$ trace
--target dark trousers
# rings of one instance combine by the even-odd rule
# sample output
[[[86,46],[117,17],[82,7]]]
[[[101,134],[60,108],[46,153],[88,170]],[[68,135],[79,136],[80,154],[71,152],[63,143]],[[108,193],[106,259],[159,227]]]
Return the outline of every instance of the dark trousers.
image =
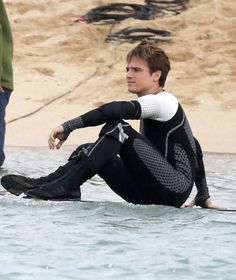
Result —
[[[5,137],[6,123],[5,121],[6,107],[9,101],[10,97],[12,91],[11,91],[7,89],[3,89],[5,90],[4,93],[0,93],[0,166],[2,165],[5,159],[4,148]]]

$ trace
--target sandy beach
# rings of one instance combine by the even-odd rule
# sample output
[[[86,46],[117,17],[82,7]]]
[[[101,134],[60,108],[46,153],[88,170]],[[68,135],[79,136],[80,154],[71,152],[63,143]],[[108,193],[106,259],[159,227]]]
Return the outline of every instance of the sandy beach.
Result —
[[[38,1],[34,0],[26,1],[13,0],[5,1],[11,23],[14,39],[15,52],[14,59],[15,89],[7,109],[7,123],[6,146],[46,146],[48,135],[52,128],[95,107],[114,100],[128,100],[134,98],[127,90],[125,78],[125,61],[126,53],[136,45],[126,42],[105,42],[105,38],[112,26],[108,25],[82,24],[74,21],[86,13],[92,8],[105,4],[124,1],[93,0],[89,1],[61,0],[57,1],[49,0]],[[204,0],[194,1],[190,0],[186,10],[175,16],[169,16],[146,21],[130,18],[114,26],[114,30],[119,30],[126,27],[149,27],[171,31],[174,35],[170,43],[159,43],[169,56],[172,66],[165,89],[177,97],[185,109],[195,135],[201,143],[204,151],[224,153],[236,153],[236,66],[235,62],[236,54],[236,0]],[[73,132],[65,144],[70,145],[75,145],[95,140],[99,131],[99,127],[82,129]],[[145,3],[135,0],[127,3]],[[138,122],[132,121],[133,125],[138,128]]]

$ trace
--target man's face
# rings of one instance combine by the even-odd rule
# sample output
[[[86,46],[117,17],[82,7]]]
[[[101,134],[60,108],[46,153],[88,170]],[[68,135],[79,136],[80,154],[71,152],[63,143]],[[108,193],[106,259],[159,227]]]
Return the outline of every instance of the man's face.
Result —
[[[127,72],[126,76],[128,89],[129,92],[137,94],[138,96],[142,96],[148,94],[155,93],[159,87],[159,85],[160,71],[155,72],[152,74],[150,74],[148,66],[146,61],[142,59],[133,57],[129,63],[128,63],[126,68]]]

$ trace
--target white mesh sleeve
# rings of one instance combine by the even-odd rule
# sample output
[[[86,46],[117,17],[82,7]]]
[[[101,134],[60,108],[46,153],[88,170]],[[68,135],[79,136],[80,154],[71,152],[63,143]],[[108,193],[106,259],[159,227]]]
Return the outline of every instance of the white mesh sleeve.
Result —
[[[178,108],[178,102],[176,98],[176,97],[169,93],[165,92],[162,92],[155,95],[153,94],[143,96],[137,99],[140,104],[141,108],[141,119],[151,119],[161,121],[167,121],[171,119],[176,113]]]

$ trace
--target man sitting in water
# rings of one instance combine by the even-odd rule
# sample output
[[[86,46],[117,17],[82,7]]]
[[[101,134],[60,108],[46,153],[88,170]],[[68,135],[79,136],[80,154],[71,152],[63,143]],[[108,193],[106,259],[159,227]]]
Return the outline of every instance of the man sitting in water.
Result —
[[[152,43],[144,41],[130,51],[127,56],[127,79],[128,91],[137,95],[137,99],[129,101],[110,102],[64,123],[51,131],[48,142],[50,149],[60,148],[73,130],[91,126],[106,124],[101,130],[98,140],[94,143],[82,145],[73,152],[66,164],[47,176],[35,179],[17,175],[7,175],[2,177],[1,182],[4,188],[17,195],[24,193],[31,197],[43,199],[66,198],[80,198],[80,185],[97,173],[103,179],[111,189],[128,202],[139,204],[156,204],[180,207],[187,200],[195,182],[197,189],[197,194],[189,206],[197,205],[208,208],[214,208],[211,201],[206,181],[201,149],[200,145],[194,137],[183,109],[176,99],[172,94],[165,91],[164,86],[170,67],[170,62],[164,51]],[[140,133],[133,129],[130,124],[124,121],[129,119],[140,119]]]

